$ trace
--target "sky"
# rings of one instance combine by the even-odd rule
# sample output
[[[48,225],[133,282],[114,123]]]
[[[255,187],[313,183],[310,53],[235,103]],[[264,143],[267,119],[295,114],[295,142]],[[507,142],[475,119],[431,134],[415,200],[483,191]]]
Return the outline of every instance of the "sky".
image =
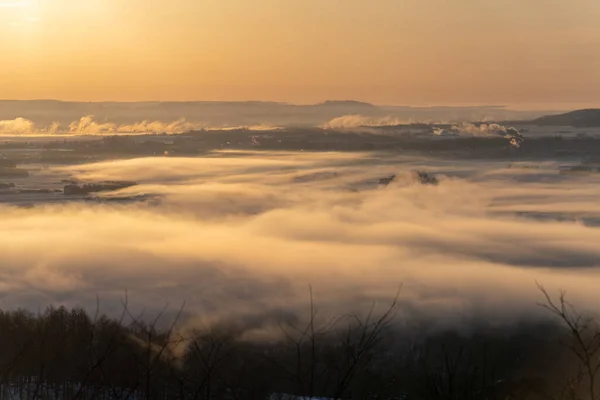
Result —
[[[331,99],[354,99],[389,105],[502,104],[525,108],[600,106],[600,2],[594,0],[159,0],[0,0],[0,99],[54,99],[84,101],[201,100],[263,100],[310,103]]]

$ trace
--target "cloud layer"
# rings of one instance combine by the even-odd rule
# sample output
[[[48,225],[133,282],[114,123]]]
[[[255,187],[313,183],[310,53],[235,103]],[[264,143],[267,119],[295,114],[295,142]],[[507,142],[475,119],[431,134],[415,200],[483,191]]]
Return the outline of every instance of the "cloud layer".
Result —
[[[538,314],[536,280],[552,290],[566,288],[572,301],[590,307],[598,306],[597,288],[600,283],[600,229],[584,221],[600,217],[598,178],[566,178],[557,174],[554,163],[540,164],[537,169],[499,163],[437,162],[429,160],[330,153],[313,154],[279,153],[220,153],[208,158],[147,158],[59,168],[58,174],[68,173],[84,180],[118,179],[137,180],[141,185],[120,191],[117,195],[158,194],[161,200],[145,204],[112,206],[104,205],[43,206],[30,209],[2,208],[3,222],[0,226],[0,253],[5,258],[0,269],[0,307],[37,306],[52,302],[94,305],[97,293],[108,309],[116,310],[125,289],[136,306],[152,310],[187,300],[187,311],[210,321],[267,313],[299,313],[306,305],[310,284],[324,313],[345,312],[369,306],[374,299],[383,302],[393,296],[401,282],[403,312],[414,318],[425,318],[437,325],[460,324],[471,318],[482,318],[493,324]],[[410,173],[415,168],[439,173],[439,186],[420,185]],[[377,178],[396,172],[398,178],[386,188],[377,186]],[[537,218],[534,212],[544,212],[545,219]]]

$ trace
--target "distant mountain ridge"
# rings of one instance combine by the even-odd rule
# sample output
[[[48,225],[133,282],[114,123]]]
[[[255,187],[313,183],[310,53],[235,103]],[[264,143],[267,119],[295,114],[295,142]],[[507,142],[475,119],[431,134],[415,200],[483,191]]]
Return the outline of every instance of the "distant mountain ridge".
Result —
[[[128,102],[83,102],[48,100],[0,100],[0,126],[11,126],[18,123],[33,123],[37,127],[48,127],[56,123],[64,127],[74,122],[78,124],[82,117],[93,116],[93,123],[100,124],[111,123],[124,125],[158,121],[166,125],[181,120],[209,127],[253,126],[302,127],[313,127],[322,126],[340,118],[345,121],[342,125],[365,125],[374,126],[410,122],[439,122],[458,123],[466,121],[504,121],[511,120],[528,121],[557,111],[526,111],[512,110],[497,106],[466,107],[452,106],[404,106],[380,105],[354,100],[330,100],[315,104],[301,104],[255,101],[162,101]]]
[[[327,101],[317,104],[317,106],[325,106],[348,107],[358,107],[373,108],[376,106],[370,103],[352,100],[327,100]]]
[[[600,109],[583,109],[561,114],[544,116],[533,120],[531,123],[541,126],[561,126],[584,127],[600,127]]]

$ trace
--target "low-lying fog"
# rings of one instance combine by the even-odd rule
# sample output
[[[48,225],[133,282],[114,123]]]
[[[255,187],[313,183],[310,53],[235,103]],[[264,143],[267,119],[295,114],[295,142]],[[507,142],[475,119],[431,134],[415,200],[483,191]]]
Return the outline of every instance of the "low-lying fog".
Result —
[[[186,322],[225,320],[247,321],[259,328],[270,319],[305,314],[311,285],[322,315],[365,309],[375,300],[383,306],[393,298],[400,285],[401,314],[434,326],[461,326],[474,321],[495,324],[546,314],[535,303],[541,300],[536,281],[551,290],[566,289],[570,300],[584,307],[599,307],[600,265],[600,176],[561,175],[555,162],[518,163],[471,161],[440,161],[370,153],[324,153],[216,152],[205,158],[143,158],[50,168],[41,176],[49,180],[67,176],[83,180],[131,180],[140,184],[105,196],[156,195],[151,201],[126,204],[73,203],[39,205],[26,209],[3,205],[0,227],[0,308],[44,308],[47,304],[84,305],[93,311],[98,295],[103,310],[117,315],[126,290],[131,307],[153,316],[168,302],[173,313],[185,301]],[[437,175],[439,185],[421,184],[410,171],[427,171]],[[387,186],[378,184],[378,179],[396,173],[396,179]]]

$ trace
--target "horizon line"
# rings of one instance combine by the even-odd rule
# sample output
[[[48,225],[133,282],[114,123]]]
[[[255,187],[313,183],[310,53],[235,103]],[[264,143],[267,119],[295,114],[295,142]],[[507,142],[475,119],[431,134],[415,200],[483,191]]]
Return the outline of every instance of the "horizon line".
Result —
[[[514,110],[511,105],[503,104],[477,103],[470,103],[466,102],[460,103],[451,103],[397,104],[376,103],[367,101],[351,99],[330,99],[316,102],[304,103],[287,101],[269,100],[164,100],[76,100],[52,98],[32,98],[28,99],[0,98],[0,102],[48,102],[71,103],[79,103],[83,104],[88,103],[94,104],[103,103],[129,104],[152,103],[257,103],[296,106],[311,106],[324,105],[328,103],[353,103],[362,104],[366,106],[383,107],[414,108],[468,108],[501,109]],[[550,107],[545,110],[557,111],[562,109]],[[544,110],[538,108],[536,110]]]

